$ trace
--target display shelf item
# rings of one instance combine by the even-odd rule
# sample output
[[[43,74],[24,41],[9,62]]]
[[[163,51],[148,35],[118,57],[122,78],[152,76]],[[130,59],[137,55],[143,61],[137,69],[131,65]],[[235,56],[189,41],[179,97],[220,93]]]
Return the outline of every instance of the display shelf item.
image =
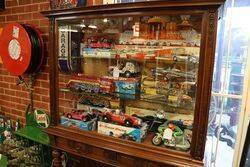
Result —
[[[147,129],[148,125],[146,124],[142,125],[141,128],[128,127],[114,124],[110,123],[107,123],[98,121],[98,133],[106,135],[113,137],[121,138],[122,139],[129,140],[137,142],[142,142],[146,136],[147,132]]]
[[[96,129],[96,122],[95,122],[96,120],[94,119],[86,122],[79,120],[71,119],[64,116],[61,116],[60,120],[60,124],[66,127],[71,127],[78,128],[82,130],[84,130],[91,131]]]

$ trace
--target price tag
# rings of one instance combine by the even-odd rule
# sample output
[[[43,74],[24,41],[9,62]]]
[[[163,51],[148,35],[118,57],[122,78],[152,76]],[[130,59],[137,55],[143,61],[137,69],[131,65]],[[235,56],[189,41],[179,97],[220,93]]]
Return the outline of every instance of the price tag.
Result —
[[[163,137],[164,139],[171,140],[172,138],[173,131],[169,128],[168,128],[164,130]]]
[[[19,38],[19,28],[15,26],[13,26],[13,33],[12,33],[14,38]]]
[[[120,73],[120,71],[118,67],[114,67],[113,72],[113,77],[118,78]]]

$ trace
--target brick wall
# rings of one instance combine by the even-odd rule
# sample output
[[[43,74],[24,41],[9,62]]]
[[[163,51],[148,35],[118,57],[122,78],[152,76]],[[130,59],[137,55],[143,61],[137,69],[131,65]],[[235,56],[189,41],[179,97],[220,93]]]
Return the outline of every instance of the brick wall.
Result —
[[[44,40],[45,44],[45,60],[40,73],[36,74],[36,80],[34,90],[34,107],[42,109],[49,113],[49,87],[48,50],[48,28],[49,24],[48,20],[40,14],[40,11],[49,10],[49,0],[6,0],[6,11],[0,11],[0,27],[13,22],[24,23],[28,23],[34,25],[41,30],[42,36]],[[17,81],[18,81],[17,77],[12,76],[6,71],[4,67],[0,63],[0,114],[3,114],[15,120],[20,119],[23,124],[25,121],[25,110],[29,102],[29,95],[23,86],[16,86]],[[29,78],[25,77],[26,81]]]

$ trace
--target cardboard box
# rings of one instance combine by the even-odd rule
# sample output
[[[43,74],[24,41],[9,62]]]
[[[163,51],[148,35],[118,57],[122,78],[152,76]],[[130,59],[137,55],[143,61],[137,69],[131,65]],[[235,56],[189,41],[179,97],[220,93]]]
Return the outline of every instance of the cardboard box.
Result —
[[[98,121],[98,133],[102,134],[119,138],[130,140],[138,142],[142,142],[145,137],[146,137],[148,126],[145,122],[141,128],[128,127],[114,124],[110,123],[106,123],[104,122]]]
[[[115,80],[115,83],[116,89],[114,90],[118,93],[125,94],[136,94],[140,92],[140,85],[139,83],[140,79],[138,78],[125,78],[119,77],[119,78]]]
[[[71,127],[78,128],[83,130],[92,131],[96,129],[96,119],[92,119],[91,121],[85,122],[78,120],[70,119],[64,116],[61,116],[60,120],[60,124],[67,127]]]

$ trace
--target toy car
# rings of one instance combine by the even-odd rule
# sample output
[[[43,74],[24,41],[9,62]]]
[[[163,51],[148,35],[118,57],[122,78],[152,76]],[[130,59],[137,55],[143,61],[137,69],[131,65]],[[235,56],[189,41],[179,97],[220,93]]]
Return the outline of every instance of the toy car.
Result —
[[[142,123],[142,120],[133,116],[128,115],[123,113],[120,111],[116,110],[116,112],[118,111],[119,113],[109,112],[109,111],[105,113],[104,113],[102,121],[107,123],[110,122],[114,122],[119,124],[124,125],[128,127],[140,127]]]
[[[77,91],[82,92],[82,91],[92,93],[98,93],[100,90],[100,86],[98,78],[96,77],[79,74],[72,77],[67,84],[67,88],[68,88],[73,91]]]
[[[110,103],[108,99],[101,98],[88,96],[86,97],[81,99],[79,103],[82,104],[92,105],[94,106],[101,107],[105,107],[109,108],[110,107]]]
[[[66,117],[70,119],[74,119],[79,120],[86,122],[91,120],[92,117],[93,119],[93,114],[92,116],[89,112],[82,110],[73,110],[70,112],[65,114]]]
[[[161,68],[157,68],[156,71],[156,76],[163,76],[167,81],[171,80],[171,81],[175,80],[180,81],[189,81],[191,82],[196,81],[196,73],[197,72],[193,71],[184,72],[178,69],[172,68],[174,69],[167,69]]]
[[[196,64],[197,63],[199,62],[199,58],[195,56],[191,55],[184,55],[186,56],[180,55],[182,56],[175,56],[175,61],[184,61]]]
[[[104,93],[104,94],[108,93],[112,93],[115,91],[115,87],[113,79],[109,77],[100,77],[90,76],[82,74],[79,74],[72,77],[67,84],[67,88],[68,88],[72,91],[84,92],[93,93]]]

